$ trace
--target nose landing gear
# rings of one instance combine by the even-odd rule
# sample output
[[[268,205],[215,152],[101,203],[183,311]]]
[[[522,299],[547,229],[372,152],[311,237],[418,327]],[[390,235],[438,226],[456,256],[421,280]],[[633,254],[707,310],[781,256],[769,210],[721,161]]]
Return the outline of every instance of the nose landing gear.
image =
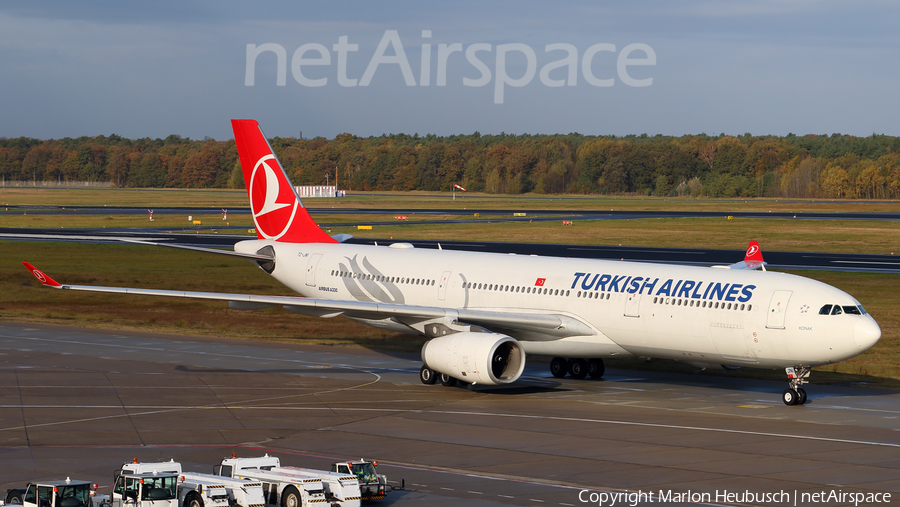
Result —
[[[806,403],[807,399],[807,392],[800,386],[808,382],[808,378],[812,368],[805,366],[797,366],[795,367],[789,367],[785,369],[789,379],[789,388],[784,390],[782,400],[786,405],[802,405]]]

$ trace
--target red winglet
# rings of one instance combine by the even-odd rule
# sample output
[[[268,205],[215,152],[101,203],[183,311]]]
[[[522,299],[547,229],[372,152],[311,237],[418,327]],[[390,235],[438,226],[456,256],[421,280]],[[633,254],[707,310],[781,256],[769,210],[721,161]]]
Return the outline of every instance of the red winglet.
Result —
[[[29,263],[24,261],[22,264],[35,276],[42,285],[58,288],[62,287],[62,285]]]
[[[745,257],[745,262],[749,262],[754,261],[759,262],[763,262],[763,258],[761,250],[757,241],[750,241]]]

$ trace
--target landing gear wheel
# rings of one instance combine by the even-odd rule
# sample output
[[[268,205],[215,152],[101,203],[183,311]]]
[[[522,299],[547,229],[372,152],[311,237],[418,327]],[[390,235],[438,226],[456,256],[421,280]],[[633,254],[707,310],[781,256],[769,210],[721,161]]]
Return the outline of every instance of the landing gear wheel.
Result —
[[[571,360],[569,366],[569,372],[572,377],[579,380],[583,379],[587,376],[588,372],[588,364],[586,360],[580,358],[576,358]]]
[[[806,403],[807,399],[807,394],[801,386],[807,383],[811,370],[809,366],[798,365],[798,366],[784,368],[789,380],[789,388],[783,392],[783,400],[786,405],[802,405]]]
[[[568,360],[564,358],[558,357],[554,357],[551,361],[550,366],[550,370],[552,375],[557,378],[561,378],[565,377],[568,372],[569,368]]]
[[[604,363],[602,359],[591,359],[588,364],[588,373],[591,378],[596,379],[600,378],[604,375],[605,371],[605,367]]]
[[[441,373],[439,376],[441,385],[447,387],[454,387],[457,383],[457,379],[454,378],[446,374]]]
[[[435,384],[438,378],[438,376],[435,371],[430,369],[423,365],[420,371],[420,380],[423,384],[430,385]]]
[[[799,396],[798,392],[792,389],[788,388],[783,391],[782,402],[783,400],[784,404],[790,406],[797,405],[799,400]]]

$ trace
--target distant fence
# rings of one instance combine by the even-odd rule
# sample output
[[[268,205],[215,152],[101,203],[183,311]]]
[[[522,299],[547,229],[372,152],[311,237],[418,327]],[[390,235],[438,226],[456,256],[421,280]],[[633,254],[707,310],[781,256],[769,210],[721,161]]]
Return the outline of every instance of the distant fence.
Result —
[[[81,187],[104,188],[113,188],[112,182],[67,181],[69,182],[49,181],[8,181],[0,180],[0,188],[66,188]]]

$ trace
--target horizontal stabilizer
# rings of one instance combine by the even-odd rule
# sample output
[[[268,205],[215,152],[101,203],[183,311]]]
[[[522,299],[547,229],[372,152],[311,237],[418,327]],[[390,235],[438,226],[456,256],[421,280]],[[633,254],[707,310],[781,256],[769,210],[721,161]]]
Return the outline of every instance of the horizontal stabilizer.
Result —
[[[271,261],[274,257],[267,255],[245,253],[211,248],[197,247],[184,245],[164,243],[152,242],[140,240],[128,239],[118,239],[121,241],[136,244],[151,246],[159,246],[179,249],[237,257],[253,260]]]

